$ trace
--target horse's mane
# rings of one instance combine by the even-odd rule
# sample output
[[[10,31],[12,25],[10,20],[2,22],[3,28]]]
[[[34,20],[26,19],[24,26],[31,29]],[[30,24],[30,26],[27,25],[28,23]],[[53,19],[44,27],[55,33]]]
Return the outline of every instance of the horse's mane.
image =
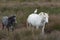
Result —
[[[10,19],[8,20],[15,18],[17,16],[11,16],[7,18]]]

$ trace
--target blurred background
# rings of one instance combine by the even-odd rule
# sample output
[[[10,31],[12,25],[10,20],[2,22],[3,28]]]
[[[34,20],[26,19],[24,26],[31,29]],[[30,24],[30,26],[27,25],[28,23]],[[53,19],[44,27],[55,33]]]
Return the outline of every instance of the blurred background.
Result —
[[[0,0],[0,29],[1,29],[2,25],[1,25],[1,20],[3,16],[9,16],[13,14],[16,14],[17,17],[17,21],[18,22],[16,28],[14,32],[9,32],[9,33],[6,31],[5,30],[0,30],[0,40],[60,40],[60,35],[59,34],[60,34],[60,0]],[[40,13],[42,11],[48,13],[49,14],[49,23],[46,26],[45,28],[46,35],[44,36],[44,38],[41,37],[41,36],[39,36],[40,35],[40,30],[38,29],[38,31],[37,30],[34,30],[34,34],[36,36],[32,37],[32,33],[31,30],[27,30],[27,29],[25,29],[26,28],[26,21],[29,14],[33,13],[36,8],[38,9],[38,12],[37,13]],[[25,29],[25,30],[24,29]]]

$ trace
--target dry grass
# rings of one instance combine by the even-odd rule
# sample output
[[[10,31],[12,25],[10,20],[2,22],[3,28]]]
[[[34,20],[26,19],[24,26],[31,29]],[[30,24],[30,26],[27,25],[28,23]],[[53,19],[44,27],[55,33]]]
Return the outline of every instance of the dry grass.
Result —
[[[18,31],[11,32],[5,31],[0,31],[0,40],[60,40],[60,31],[53,31],[49,34],[45,34],[43,37],[39,34],[41,34],[40,31],[41,30],[34,30],[34,37],[32,31],[33,30],[28,30],[23,28],[23,30],[21,29]]]
[[[60,32],[60,31],[53,31],[56,30],[60,30],[60,14],[49,14],[49,24],[46,26],[45,31],[46,32],[50,34],[45,34],[43,38],[40,34],[40,29],[36,30],[34,30],[34,36],[31,35],[33,35],[32,30],[28,30],[24,28],[20,28],[18,29],[17,27],[17,30],[16,28],[14,32],[9,32],[1,30],[0,33],[0,40],[60,40],[60,34],[59,36]],[[27,22],[23,21],[22,24],[24,26],[18,25],[20,27],[21,26],[22,27],[26,27],[26,24],[25,23]],[[24,17],[23,16],[23,18],[24,18]]]
[[[45,29],[47,31],[45,32],[50,32],[54,30],[60,30],[60,14],[55,14],[57,15],[53,14],[49,16],[49,22]]]
[[[5,30],[1,30],[1,24],[0,27],[0,40],[60,40],[60,5],[60,0],[55,1],[57,0],[8,0],[10,1],[6,0],[0,0],[0,21],[1,23],[1,18],[6,15],[9,16],[12,14],[16,14],[17,16],[17,22],[18,20],[17,26],[14,32],[9,32]],[[23,27],[26,27],[26,22],[27,16],[33,12],[37,7],[38,9],[38,13],[42,11],[44,12],[48,12],[49,14],[49,23],[46,25],[45,32],[50,34],[45,34],[43,38],[40,34],[40,29],[36,30],[34,30],[34,36],[31,35],[33,35],[32,30],[29,30]],[[59,31],[53,31],[55,30],[59,30]]]

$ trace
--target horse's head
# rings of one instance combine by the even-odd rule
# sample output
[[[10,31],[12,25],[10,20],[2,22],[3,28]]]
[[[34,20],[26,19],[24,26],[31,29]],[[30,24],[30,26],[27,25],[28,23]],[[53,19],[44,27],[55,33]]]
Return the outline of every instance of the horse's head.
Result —
[[[44,13],[45,23],[48,23],[48,19],[49,17],[47,13]]]
[[[48,23],[48,19],[49,17],[47,13],[41,12],[39,14],[42,18],[43,22]]]
[[[11,15],[9,18],[11,19],[9,20],[15,23],[17,23],[16,19],[16,15]]]
[[[17,15],[13,15],[14,19],[15,19],[15,23],[17,23],[16,16]]]
[[[39,15],[43,15],[44,13],[45,12],[40,12]]]

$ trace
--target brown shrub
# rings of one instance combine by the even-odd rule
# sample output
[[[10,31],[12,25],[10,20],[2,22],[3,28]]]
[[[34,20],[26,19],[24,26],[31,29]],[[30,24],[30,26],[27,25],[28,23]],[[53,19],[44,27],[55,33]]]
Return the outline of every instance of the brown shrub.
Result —
[[[45,31],[47,32],[51,32],[52,30],[56,30],[56,29],[60,30],[60,26],[59,28],[60,24],[60,15],[49,15],[49,22],[46,26]]]

